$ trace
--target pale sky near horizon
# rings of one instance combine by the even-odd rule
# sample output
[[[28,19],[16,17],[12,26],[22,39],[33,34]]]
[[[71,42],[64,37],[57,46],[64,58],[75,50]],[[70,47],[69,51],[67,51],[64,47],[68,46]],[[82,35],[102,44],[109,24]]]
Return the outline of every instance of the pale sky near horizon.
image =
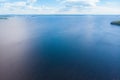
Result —
[[[120,0],[0,0],[0,14],[120,14]]]

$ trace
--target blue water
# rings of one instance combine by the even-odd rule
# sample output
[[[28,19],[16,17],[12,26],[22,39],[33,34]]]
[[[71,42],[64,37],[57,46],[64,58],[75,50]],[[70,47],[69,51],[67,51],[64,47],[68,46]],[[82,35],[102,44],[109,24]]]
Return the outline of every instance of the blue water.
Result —
[[[6,76],[10,79],[23,80],[115,80],[120,78],[120,26],[112,25],[110,23],[111,21],[118,20],[120,19],[120,16],[111,15],[105,16],[106,15],[101,16],[93,15],[76,15],[78,16],[72,15],[65,16],[55,15],[35,15],[33,16],[29,15],[23,16],[14,16],[10,17],[6,20],[0,20],[0,28],[1,36],[0,34],[1,43],[0,48],[2,49],[1,54],[3,56],[2,60],[3,70],[2,70],[5,74],[1,73],[1,76],[7,74],[11,76]],[[6,72],[5,70],[6,68],[4,64],[4,63],[9,65]],[[14,68],[11,70],[8,68],[12,66]],[[3,80],[8,79],[3,77]],[[15,65],[10,65],[14,63]],[[9,73],[7,71],[12,72],[8,74]],[[16,76],[14,75],[18,76],[20,77],[14,77]],[[13,69],[16,68],[16,67],[17,65],[17,69]]]

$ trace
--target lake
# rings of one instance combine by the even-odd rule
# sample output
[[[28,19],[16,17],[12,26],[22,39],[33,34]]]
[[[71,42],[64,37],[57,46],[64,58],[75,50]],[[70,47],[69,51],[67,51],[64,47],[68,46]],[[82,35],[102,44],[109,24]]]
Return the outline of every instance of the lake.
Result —
[[[119,80],[120,76],[120,26],[110,25],[111,21],[118,20],[120,20],[120,16],[118,15],[7,15],[8,19],[0,19],[0,80]]]

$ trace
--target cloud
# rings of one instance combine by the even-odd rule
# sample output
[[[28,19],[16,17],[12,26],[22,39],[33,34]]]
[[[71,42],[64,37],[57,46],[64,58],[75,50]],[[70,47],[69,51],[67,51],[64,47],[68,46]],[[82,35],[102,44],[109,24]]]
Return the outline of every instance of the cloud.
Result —
[[[71,14],[75,13],[79,14],[77,13],[81,13],[85,12],[85,11],[90,9],[96,7],[98,2],[100,2],[100,0],[61,0],[63,1],[59,0],[60,4],[61,4],[62,8],[59,8],[61,9],[57,12],[62,13],[71,13]]]
[[[118,3],[114,3],[114,4],[111,2],[106,3],[101,5],[99,4],[103,1],[101,0],[57,0],[58,2],[57,4],[53,6],[49,6],[44,4],[40,5],[36,5],[38,0],[17,0],[14,2],[8,2],[10,1],[3,2],[6,0],[0,0],[2,1],[0,5],[0,13],[2,14],[6,13],[17,14],[120,14],[119,5],[115,5]]]
[[[33,3],[37,2],[37,0],[27,0],[27,2]]]
[[[37,2],[37,0],[26,0],[28,1],[23,1],[9,2],[5,2],[1,4],[0,11],[1,14],[7,14],[5,13],[9,14],[7,13],[12,14],[52,14],[56,11],[53,10],[56,10],[52,7],[46,6],[45,5],[35,6],[35,2]]]
[[[105,4],[107,5],[97,6],[95,7],[90,9],[88,13],[90,12],[92,14],[120,14],[120,11],[118,6],[112,6],[115,4],[111,5],[107,4],[109,5]]]
[[[36,2],[38,1],[36,0],[27,0],[26,4],[27,2],[27,5],[32,5]]]
[[[14,9],[21,9],[19,8],[24,9],[26,8],[31,9],[29,8],[33,9],[35,8],[31,8],[35,6],[31,6],[38,0],[28,0],[26,1],[21,1],[9,2],[5,2],[1,3],[2,8],[10,10],[14,10],[12,9],[16,10]]]
[[[120,14],[120,10],[119,9],[120,5],[119,8],[118,5],[116,6],[115,7],[116,3],[113,4],[113,2],[109,2],[101,5],[99,3],[103,2],[100,0],[61,0],[63,1],[59,0],[60,1],[62,6],[58,11],[58,13],[63,14]]]
[[[8,13],[15,11],[17,12],[17,11],[21,9],[22,10],[24,10],[27,6],[25,1],[20,1],[22,2],[5,2],[1,4],[2,8],[1,6],[0,11],[1,9],[0,13]],[[20,10],[19,13],[21,12]],[[1,11],[2,11],[3,12],[1,12]],[[12,14],[13,13],[11,13],[11,14]]]
[[[26,2],[15,2],[11,3],[4,3],[3,6],[5,8],[9,8],[7,9],[14,7],[22,7],[26,6]]]
[[[65,4],[69,4],[73,5],[71,4],[75,5],[74,4],[86,5],[89,6],[87,5],[92,6],[96,6],[96,2],[97,3],[100,1],[98,0],[63,0],[62,3]]]

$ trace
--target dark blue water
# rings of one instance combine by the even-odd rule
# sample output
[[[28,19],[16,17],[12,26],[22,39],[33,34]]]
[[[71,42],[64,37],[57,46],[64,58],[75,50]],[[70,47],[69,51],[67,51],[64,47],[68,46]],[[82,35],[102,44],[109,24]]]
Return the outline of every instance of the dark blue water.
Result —
[[[2,77],[3,75],[2,80],[8,80],[12,79],[19,80],[118,80],[120,77],[120,28],[119,26],[111,25],[110,22],[115,20],[119,20],[120,16],[89,16],[91,15],[85,16],[62,16],[56,15],[47,16],[49,15],[43,16],[35,15],[33,16],[15,16],[11,17],[6,20],[0,20],[0,37],[1,41],[0,44],[1,54],[2,58],[0,63],[2,66],[0,74]]]

